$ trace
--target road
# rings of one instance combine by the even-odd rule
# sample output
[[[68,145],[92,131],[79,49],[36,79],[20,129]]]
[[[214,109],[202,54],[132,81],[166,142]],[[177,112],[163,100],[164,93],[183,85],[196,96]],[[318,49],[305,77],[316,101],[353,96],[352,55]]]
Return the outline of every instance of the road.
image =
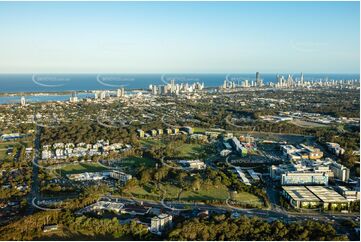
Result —
[[[335,223],[341,222],[345,219],[354,220],[359,214],[338,214],[316,213],[291,213],[286,211],[282,209],[272,210],[252,209],[248,209],[236,208],[225,205],[211,205],[199,203],[184,203],[176,201],[169,202],[165,202],[166,206],[160,202],[143,200],[135,198],[131,198],[118,197],[118,201],[123,202],[136,202],[145,206],[167,209],[168,210],[172,210],[172,208],[176,208],[175,211],[179,209],[191,209],[206,210],[215,212],[219,213],[230,212],[237,212],[242,215],[249,216],[256,216],[265,220],[274,219],[282,220],[287,223],[292,222],[298,222],[304,220],[316,220]]]
[[[38,161],[40,153],[40,147],[41,127],[37,125],[36,130],[36,134],[34,142],[34,153],[33,157],[32,176],[32,180],[30,193],[29,193],[27,198],[28,206],[26,211],[26,215],[28,215],[34,213],[35,208],[32,204],[34,199],[40,197],[38,176],[39,172]]]

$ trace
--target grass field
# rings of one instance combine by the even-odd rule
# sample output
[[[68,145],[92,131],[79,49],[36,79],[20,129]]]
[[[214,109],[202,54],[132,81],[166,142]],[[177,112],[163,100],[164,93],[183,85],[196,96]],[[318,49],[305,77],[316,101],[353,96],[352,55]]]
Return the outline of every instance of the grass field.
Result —
[[[66,165],[59,169],[60,170],[62,174],[73,174],[87,172],[97,172],[109,170],[97,163],[76,163],[74,164],[70,164]]]
[[[4,143],[0,143],[0,160],[5,159],[7,156],[8,158],[7,152],[7,148],[10,147],[14,147],[15,145],[19,145],[15,142],[2,142]]]
[[[162,140],[154,139],[144,139],[140,141],[141,144],[146,147],[149,147],[160,144],[164,144]]]
[[[7,156],[8,158],[7,152],[7,148],[10,147],[19,147],[23,146],[28,147],[32,147],[32,141],[26,140],[21,140],[17,142],[16,141],[0,142],[0,160],[5,159]]]
[[[199,155],[204,151],[203,145],[197,144],[185,144],[181,146],[180,146],[178,150],[180,151],[179,155],[177,156],[181,157],[194,158]]]
[[[203,187],[198,191],[190,191],[182,192],[181,197],[182,200],[226,200],[229,196],[228,190],[226,186],[221,185],[217,187],[216,186],[208,187]]]
[[[144,187],[138,186],[137,186],[133,188],[132,189],[131,193],[135,196],[140,195],[155,196],[159,198],[160,200],[160,195],[151,191],[152,187],[152,185],[148,184],[150,185],[145,185]]]
[[[227,199],[229,195],[227,187],[226,187],[222,185],[218,187],[211,186],[213,187],[203,187],[198,191],[183,191],[181,194],[180,199],[185,201],[190,200],[225,200]],[[161,188],[166,191],[166,194],[165,198],[168,199],[178,199],[178,195],[180,191],[180,188],[176,186],[168,184],[161,184]],[[152,193],[150,191],[150,186],[146,187],[143,188],[139,187],[138,187],[131,193],[135,194],[139,194],[156,195],[158,194]]]
[[[207,130],[205,128],[195,127],[194,129],[194,133],[203,133]]]
[[[0,150],[0,160],[2,160],[6,158],[7,156],[7,152],[5,148],[5,150],[1,149]]]
[[[98,163],[92,163],[89,162],[85,163],[77,163],[69,164],[65,165],[58,170],[63,174],[73,174],[87,172],[96,172],[109,170],[109,169],[103,166]],[[121,167],[125,167],[126,172],[132,173],[136,172],[136,169],[142,166],[146,167],[150,167],[154,166],[154,161],[150,159],[146,158],[134,157],[128,157],[130,158],[125,158],[118,162],[117,165]]]
[[[180,190],[181,189],[173,185],[167,184],[161,184],[161,188],[166,191],[166,198],[176,199],[178,198],[178,194]]]
[[[232,200],[247,204],[250,204],[258,206],[263,206],[263,203],[261,199],[254,195],[246,192],[239,192],[236,194],[232,193],[231,196],[231,198]]]
[[[155,165],[155,161],[149,158],[141,157],[127,157],[117,162],[117,165],[121,167],[125,167],[129,169],[135,169],[139,168],[143,166],[149,168],[149,167],[153,167]]]

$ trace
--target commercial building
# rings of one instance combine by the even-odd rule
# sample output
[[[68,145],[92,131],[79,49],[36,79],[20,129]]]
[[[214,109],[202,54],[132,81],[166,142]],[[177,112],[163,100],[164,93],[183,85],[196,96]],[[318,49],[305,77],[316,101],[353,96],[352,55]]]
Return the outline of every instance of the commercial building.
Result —
[[[247,155],[248,151],[247,150],[240,142],[236,137],[232,137],[231,139],[230,137],[230,142],[233,147],[235,150],[235,151],[240,153],[243,157]]]
[[[270,172],[270,177],[274,180],[280,180],[282,175],[289,171],[293,171],[294,170],[292,165],[282,164],[277,166],[276,165],[272,165],[269,170]]]
[[[206,168],[206,164],[203,161],[199,160],[179,160],[178,163],[185,167],[189,167],[188,168],[197,170],[204,169]]]
[[[163,95],[167,95],[168,93],[168,86],[166,85],[163,85],[159,86],[159,89],[160,93],[159,94]]]
[[[342,196],[330,187],[318,186],[307,186],[308,191],[309,190],[319,198],[322,202],[322,208],[325,210],[329,210],[338,209],[340,210],[347,209],[349,204],[347,200]]]
[[[235,169],[237,173],[238,174],[240,179],[241,179],[241,181],[247,185],[251,185],[250,181],[249,180],[243,172],[241,168],[239,167],[235,167]]]
[[[223,144],[225,148],[225,149],[230,150],[232,149],[232,146],[227,142],[223,142]]]
[[[124,206],[124,204],[123,203],[107,201],[99,201],[92,205],[92,210],[103,210],[111,212],[115,212],[117,213],[121,212],[121,211]]]
[[[309,157],[309,159],[313,160],[320,159],[323,157],[323,152],[319,149],[314,147],[308,146],[304,144],[300,144],[301,150],[303,150],[307,152]]]
[[[125,96],[125,92],[124,88],[119,88],[121,89],[117,89],[116,95],[118,98],[123,97]]]
[[[282,193],[284,197],[288,200],[293,207],[298,208],[304,208],[308,209],[319,208],[325,210],[344,210],[348,208],[349,202],[342,196],[330,187],[318,186],[282,186],[283,190]]]
[[[330,165],[330,169],[333,171],[334,175],[334,177],[339,179],[344,182],[345,182],[349,180],[350,173],[350,169],[338,163],[335,162]]]
[[[132,175],[128,174],[125,173],[120,171],[114,170],[110,172],[110,177],[114,179],[119,180],[124,183],[125,183],[131,179],[132,179]]]
[[[152,218],[151,221],[150,231],[153,233],[160,234],[172,225],[172,216],[168,214],[163,214],[165,213],[161,214]]]
[[[76,92],[72,92],[72,94],[70,98],[69,99],[70,104],[71,103],[75,103],[78,102],[78,98],[76,94]]]
[[[281,185],[328,185],[328,177],[326,173],[316,172],[287,172],[284,174],[282,174],[281,179]]]
[[[229,155],[232,151],[227,149],[224,149],[220,151],[220,155],[223,157],[225,157]]]
[[[21,107],[22,106],[26,106],[26,100],[24,96],[22,96],[20,100]]]
[[[342,148],[341,147],[338,143],[334,143],[328,142],[326,144],[328,149],[334,154],[338,156],[344,154],[345,150]]]
[[[259,181],[260,179],[260,178],[256,172],[252,169],[248,169],[247,171],[254,181]]]
[[[294,161],[302,159],[306,159],[315,160],[320,159],[323,157],[323,153],[320,149],[304,145],[305,144],[300,144],[299,146],[301,147],[297,148],[292,145],[282,145],[281,148],[283,152],[283,153],[289,160]]]
[[[55,231],[58,230],[58,225],[56,224],[52,224],[54,225],[44,225],[43,230],[44,233],[49,232]]]
[[[253,143],[255,141],[254,137],[250,136],[245,136],[241,135],[239,138],[240,141],[242,142],[249,143]]]
[[[83,173],[73,174],[69,174],[67,175],[68,179],[76,181],[86,181],[93,180],[91,181],[101,180],[107,177],[109,177],[109,172],[85,172]]]
[[[305,187],[303,186],[282,186],[283,190],[282,193],[284,197],[288,200],[293,207],[298,208],[315,208],[320,206],[321,202],[321,200]]]
[[[355,190],[352,190],[344,186],[336,186],[335,189],[339,194],[346,198],[346,200],[351,201],[355,201],[360,200],[360,192]]]

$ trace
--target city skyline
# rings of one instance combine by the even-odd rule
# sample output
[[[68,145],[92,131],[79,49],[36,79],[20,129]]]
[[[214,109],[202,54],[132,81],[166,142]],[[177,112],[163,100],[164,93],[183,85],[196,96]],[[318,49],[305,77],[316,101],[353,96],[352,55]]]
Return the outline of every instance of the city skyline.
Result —
[[[187,73],[252,73],[258,71],[262,73],[297,73],[301,71],[305,73],[359,73],[360,58],[359,37],[359,2],[223,2],[161,2],[137,2],[133,3],[123,2],[92,3],[65,2],[9,3],[0,1],[0,27],[4,31],[0,43],[0,73]]]

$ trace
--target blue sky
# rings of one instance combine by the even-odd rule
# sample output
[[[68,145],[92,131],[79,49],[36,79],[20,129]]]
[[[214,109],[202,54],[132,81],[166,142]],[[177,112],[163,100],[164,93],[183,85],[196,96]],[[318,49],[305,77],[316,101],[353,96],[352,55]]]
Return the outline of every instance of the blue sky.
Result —
[[[82,3],[78,2],[0,2],[0,73],[66,72],[71,73],[98,72],[152,73],[191,72],[195,73],[238,72],[290,72],[359,73],[360,59],[360,29],[359,2],[169,2],[133,2]]]

